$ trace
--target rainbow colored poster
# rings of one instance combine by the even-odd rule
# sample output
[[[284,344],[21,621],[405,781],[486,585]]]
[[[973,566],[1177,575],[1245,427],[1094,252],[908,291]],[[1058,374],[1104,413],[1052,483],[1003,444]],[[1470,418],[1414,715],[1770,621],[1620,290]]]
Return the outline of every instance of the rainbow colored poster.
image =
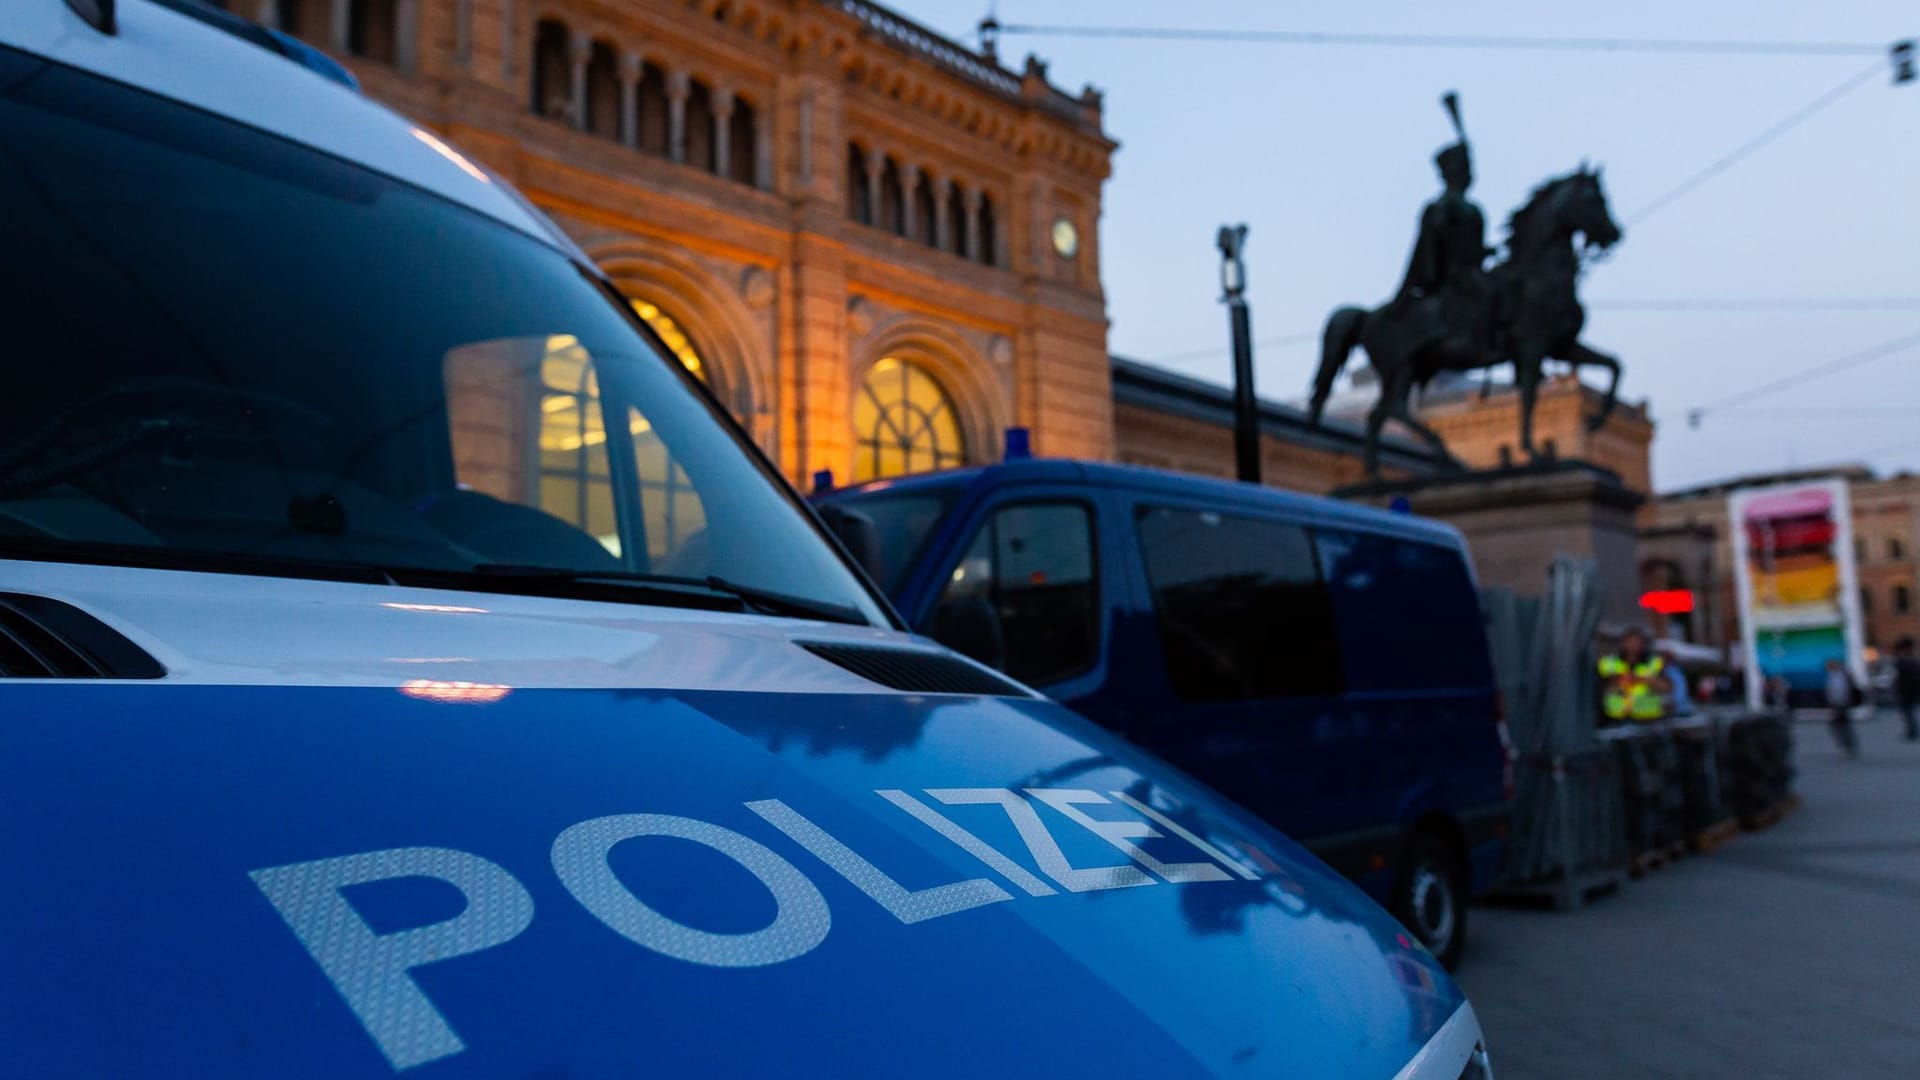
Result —
[[[1823,688],[1826,661],[1839,658],[1862,681],[1865,675],[1848,487],[1837,478],[1736,491],[1728,501],[1749,703],[1757,708],[1768,682],[1777,677],[1804,695]]]

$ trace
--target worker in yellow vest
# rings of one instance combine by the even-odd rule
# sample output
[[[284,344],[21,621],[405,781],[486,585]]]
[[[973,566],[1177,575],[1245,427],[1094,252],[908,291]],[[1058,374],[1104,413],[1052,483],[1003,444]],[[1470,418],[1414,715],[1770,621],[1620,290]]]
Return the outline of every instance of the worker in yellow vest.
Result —
[[[1653,722],[1663,719],[1672,685],[1664,659],[1650,651],[1645,633],[1637,628],[1626,632],[1618,652],[1600,659],[1598,671],[1602,681],[1602,703],[1604,714],[1610,722]]]

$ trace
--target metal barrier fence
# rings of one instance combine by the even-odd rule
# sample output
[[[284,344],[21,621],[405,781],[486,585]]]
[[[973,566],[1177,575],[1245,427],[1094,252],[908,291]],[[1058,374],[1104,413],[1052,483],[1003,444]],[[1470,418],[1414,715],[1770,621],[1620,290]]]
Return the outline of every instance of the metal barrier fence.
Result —
[[[1613,750],[1597,737],[1592,706],[1597,688],[1592,644],[1601,612],[1593,562],[1560,557],[1550,567],[1546,594],[1540,599],[1518,597],[1503,589],[1487,589],[1482,597],[1496,673],[1505,707],[1515,771],[1515,794],[1506,872],[1509,888],[1547,892],[1560,907],[1576,907],[1593,888],[1614,882],[1627,860],[1621,781]]]
[[[1792,803],[1791,725],[1769,714],[1717,713],[1609,728],[1596,728],[1598,690],[1593,636],[1599,620],[1599,595],[1592,562],[1560,557],[1550,567],[1548,592],[1541,598],[1522,598],[1500,588],[1483,591],[1483,605],[1496,676],[1505,706],[1515,772],[1515,790],[1505,876],[1509,891],[1544,893],[1563,909],[1578,906],[1589,892],[1677,856],[1685,849],[1710,850],[1742,827],[1767,825]]]

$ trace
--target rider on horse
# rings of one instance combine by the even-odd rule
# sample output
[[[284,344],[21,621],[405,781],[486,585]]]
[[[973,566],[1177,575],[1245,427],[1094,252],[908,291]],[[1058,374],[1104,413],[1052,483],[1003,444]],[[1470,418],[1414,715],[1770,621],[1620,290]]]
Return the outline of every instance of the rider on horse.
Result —
[[[1423,209],[1417,238],[1403,283],[1392,306],[1409,321],[1412,339],[1421,343],[1442,342],[1451,351],[1476,354],[1489,348],[1491,335],[1490,318],[1493,287],[1483,263],[1493,253],[1485,243],[1485,218],[1479,206],[1466,196],[1473,179],[1470,151],[1460,119],[1457,96],[1450,93],[1443,98],[1459,139],[1436,154],[1434,160],[1446,189]]]

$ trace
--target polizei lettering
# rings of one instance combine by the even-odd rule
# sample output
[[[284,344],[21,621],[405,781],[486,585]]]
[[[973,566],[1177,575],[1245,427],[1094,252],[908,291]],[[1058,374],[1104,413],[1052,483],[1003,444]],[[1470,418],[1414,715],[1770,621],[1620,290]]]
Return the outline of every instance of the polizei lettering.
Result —
[[[874,793],[957,846],[992,874],[914,890],[788,805],[773,798],[743,804],[773,830],[766,839],[789,841],[907,926],[1014,899],[1016,890],[1031,897],[1161,884],[1256,880],[1260,874],[1172,818],[1126,793],[1071,789],[941,788],[914,794],[891,788]],[[407,847],[353,854],[255,870],[250,876],[309,953],[394,1069],[404,1070],[463,1052],[466,1044],[413,978],[412,969],[504,945],[528,928],[535,908],[527,888],[507,870],[479,855],[447,848]],[[829,937],[833,914],[819,887],[794,862],[759,839],[704,821],[666,814],[627,813],[589,819],[562,830],[550,848],[551,871],[582,908],[614,933],[637,946],[690,964],[743,968],[783,963],[817,949]],[[615,846],[642,837],[672,837],[706,846],[745,869],[774,899],[774,914],[766,926],[743,933],[717,933],[684,924],[648,906],[614,875],[608,856]],[[343,889],[398,878],[430,878],[447,884],[463,895],[465,909],[440,922],[379,933],[356,909]],[[1130,860],[1123,865],[1074,867],[1039,811],[1040,804],[1113,846]],[[937,807],[990,806],[1005,814],[1039,874],[984,841]],[[1144,852],[1138,841],[1169,838],[1190,848],[1188,861],[1168,862]],[[1135,815],[1124,819],[1089,815],[1090,805]]]

